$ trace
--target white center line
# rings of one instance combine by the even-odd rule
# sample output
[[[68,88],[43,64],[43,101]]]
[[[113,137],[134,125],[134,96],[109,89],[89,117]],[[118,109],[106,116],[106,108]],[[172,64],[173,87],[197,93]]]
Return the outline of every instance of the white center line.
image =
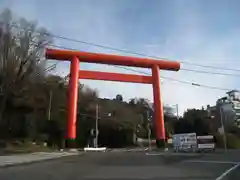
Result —
[[[202,160],[187,160],[183,162],[192,163],[206,163],[221,164],[231,164],[236,165],[240,164],[240,162],[228,161],[216,161]]]
[[[238,168],[239,166],[240,168],[240,163],[238,164],[236,164],[236,165],[232,167],[227,170],[217,178],[215,179],[217,180],[221,180],[225,177],[231,172]]]
[[[200,156],[200,154],[192,153],[147,153],[144,155],[151,156]]]

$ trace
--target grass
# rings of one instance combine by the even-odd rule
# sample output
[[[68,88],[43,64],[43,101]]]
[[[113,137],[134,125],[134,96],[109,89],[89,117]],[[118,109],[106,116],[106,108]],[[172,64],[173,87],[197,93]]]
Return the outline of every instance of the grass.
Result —
[[[36,144],[28,141],[28,142],[15,141],[13,142],[7,142],[5,147],[1,149],[0,148],[0,153],[1,155],[18,154],[22,154],[38,152],[51,152],[55,150],[55,149],[43,146],[43,142],[42,144]]]

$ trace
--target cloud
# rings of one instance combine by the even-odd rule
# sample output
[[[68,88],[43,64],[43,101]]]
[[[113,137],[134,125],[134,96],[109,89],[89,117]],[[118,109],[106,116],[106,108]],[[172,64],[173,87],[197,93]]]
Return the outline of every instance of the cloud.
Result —
[[[235,38],[237,34],[228,34],[223,40],[219,40],[209,41],[209,38],[200,39],[199,41],[196,37],[191,40],[196,42],[202,42],[202,45],[196,45],[195,48],[191,47],[192,49],[190,53],[183,54],[183,61],[185,60],[189,62],[195,62],[200,64],[207,65],[211,64],[217,66],[227,67],[232,68],[229,64],[236,64],[235,58],[229,58],[234,53],[231,51],[231,47],[238,46],[238,42]],[[174,103],[175,102],[179,103],[181,110],[188,108],[206,106],[206,104],[215,104],[216,99],[224,95],[223,91],[207,89],[199,87],[194,87],[187,85],[177,83],[173,83],[166,80],[163,84],[163,90],[165,101]],[[223,76],[204,74],[195,74],[191,72],[181,71],[176,74],[163,73],[176,79],[185,80],[199,84],[227,88],[231,89],[232,88],[237,87],[236,78]],[[183,63],[183,68],[194,69],[200,69],[193,66],[189,66]],[[177,57],[174,50],[171,55],[169,53],[169,57]],[[171,46],[173,44],[177,41],[169,42],[169,49]],[[181,43],[184,47],[188,47],[183,40]],[[185,39],[183,35],[180,39]],[[212,71],[209,68],[208,71]]]
[[[32,17],[38,19],[39,23],[49,29],[53,34],[57,34],[83,40],[89,42],[110,46],[167,58],[169,59],[209,65],[228,67],[237,67],[239,63],[237,61],[239,54],[237,47],[239,47],[239,30],[235,27],[230,29],[230,25],[223,28],[224,33],[213,27],[216,20],[211,13],[206,14],[202,4],[199,7],[199,2],[193,1],[181,1],[161,2],[155,1],[149,5],[140,0],[137,6],[135,1],[121,1],[121,3],[114,1],[81,1],[75,1],[71,3],[63,3],[55,1],[48,2],[46,7],[43,2],[32,1],[28,5],[28,1],[22,1],[19,7],[14,0],[10,5],[17,13],[31,19]],[[206,89],[163,79],[162,90],[163,99],[165,104],[179,104],[180,112],[181,113],[188,108],[200,107],[215,103],[216,99],[224,95],[225,91]],[[125,100],[134,97],[142,97],[153,100],[152,85],[145,85],[126,83],[107,82],[99,81],[81,80],[81,82],[90,86],[98,90],[101,97],[114,98],[118,93],[122,94]],[[238,87],[237,79],[232,77],[210,75],[193,73],[179,70],[179,72],[161,72],[161,75],[177,79],[211,86],[224,87],[229,89]],[[74,48],[85,51],[127,55],[129,54],[67,41],[56,39],[55,43],[62,46]],[[81,63],[80,67],[83,69],[125,73],[133,73],[133,72],[111,66]],[[65,62],[60,62],[56,73],[64,76],[69,73],[69,63]],[[182,68],[205,70],[195,66],[191,66],[183,63]],[[150,73],[150,70],[140,70]],[[206,69],[211,72],[214,69]],[[30,8],[32,11],[25,11]],[[211,21],[209,23],[209,17],[211,17]]]
[[[154,48],[150,47],[148,51],[155,56],[166,57],[170,59],[175,59],[180,61],[184,61],[206,65],[212,65],[233,68],[232,65],[237,63],[233,55],[238,58],[239,54],[233,51],[235,47],[239,46],[238,31],[233,30],[225,35],[224,37],[218,38],[210,37],[205,30],[203,21],[195,11],[193,12],[182,13],[182,11],[175,12],[176,20],[177,22],[174,30],[171,31],[166,38],[164,46],[161,44],[158,49],[156,44]],[[215,104],[217,98],[223,96],[225,92],[221,91],[202,88],[167,80],[163,80],[162,91],[164,102],[171,104],[179,104],[180,110],[181,113],[188,108],[199,108],[208,104]],[[210,86],[223,87],[230,89],[237,86],[236,82],[236,78],[223,76],[218,76],[206,74],[198,74],[179,70],[181,71],[176,73],[162,72],[163,76],[167,76],[173,78]],[[182,63],[182,68],[199,69],[199,67],[189,65]],[[144,49],[149,48],[146,45]],[[207,69],[208,71],[212,71],[212,69]],[[181,27],[177,27],[178,23]]]

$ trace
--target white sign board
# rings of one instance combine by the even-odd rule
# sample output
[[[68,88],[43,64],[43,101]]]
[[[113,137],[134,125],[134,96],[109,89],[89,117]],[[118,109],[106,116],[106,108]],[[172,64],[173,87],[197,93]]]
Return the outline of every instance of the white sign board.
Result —
[[[192,150],[197,147],[197,142],[196,133],[188,133],[184,134],[177,134],[173,135],[173,145],[174,149],[181,150]]]

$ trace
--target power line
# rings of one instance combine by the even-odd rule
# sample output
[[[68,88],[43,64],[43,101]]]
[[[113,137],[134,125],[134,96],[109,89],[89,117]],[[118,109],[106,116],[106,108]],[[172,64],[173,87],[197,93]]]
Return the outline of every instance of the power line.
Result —
[[[219,72],[212,72],[200,70],[190,69],[184,68],[179,69],[182,70],[192,72],[199,73],[208,74],[219,75],[230,76],[234,76],[239,77],[240,75],[240,74],[225,73]]]
[[[160,78],[168,80],[177,82],[190,85],[198,87],[201,87],[211,89],[219,90],[228,91],[233,90],[231,89],[225,88],[213,86],[205,85],[201,84],[188,81],[179,80],[174,78],[162,76],[160,76]],[[151,75],[151,73],[146,73],[148,72],[139,71],[131,68],[123,67],[119,67],[118,65],[118,68],[123,68],[121,69],[129,70],[135,72],[141,73],[147,75]]]
[[[159,78],[164,79],[180,83],[186,84],[197,87],[201,87],[211,89],[226,91],[229,91],[233,89],[231,89],[225,88],[213,86],[206,85],[193,82],[180,80],[174,78],[162,76]],[[111,65],[111,66],[127,70],[134,72],[135,72],[147,75],[151,75],[151,73],[146,73],[148,72],[141,71],[126,67],[114,65]],[[68,50],[72,50],[77,51],[77,49],[65,47],[64,46],[52,45],[47,45],[55,48],[59,48]]]
[[[162,76],[160,78],[168,80],[173,81],[180,83],[186,84],[197,87],[201,87],[211,89],[217,90],[228,91],[232,90],[233,89],[224,88],[220,87],[212,86],[196,83],[193,82],[180,80],[173,78]],[[148,72],[141,71],[126,67],[119,66],[115,65],[110,65],[112,66],[123,69],[128,70],[130,71],[139,73],[147,75],[151,75],[151,73],[146,73]],[[53,47],[61,48],[69,50],[78,50],[76,49],[72,49],[74,48],[67,49],[69,48],[61,46],[49,45]]]
[[[72,38],[58,35],[54,34],[44,33],[40,33],[39,31],[39,34],[44,34],[44,35],[56,38],[65,40],[74,42],[88,45],[102,48],[112,50],[126,53],[140,56],[152,58],[156,59],[169,60],[168,58],[164,58],[157,56],[147,55],[149,54],[140,53],[124,49],[117,48],[109,46],[103,45],[85,41]],[[240,72],[240,69],[236,69],[223,67],[207,65],[202,65],[197,63],[193,63],[184,61],[177,61],[184,64],[185,64],[207,68],[225,70],[239,72]],[[203,72],[195,70],[194,72],[201,73],[215,74],[232,76],[232,75],[231,74],[220,73],[215,73],[207,71]],[[17,26],[17,24],[12,24],[14,27],[26,30],[28,30],[29,29],[25,28]],[[184,70],[188,70],[189,71],[188,69],[184,69]],[[236,75],[233,75],[234,76],[236,76]]]
[[[205,85],[201,84],[188,81],[185,81],[172,78],[168,77],[161,76],[160,78],[169,80],[190,85],[200,87],[212,89],[228,91],[233,89],[231,89],[218,87]],[[151,75],[151,74],[141,71],[135,70],[131,68],[124,67],[115,65],[111,65],[118,68],[120,68],[136,72],[143,74]],[[48,46],[56,48],[59,48],[68,50],[72,50],[77,51],[77,49],[65,47],[63,46],[54,45],[48,44],[50,45],[46,45]],[[33,44],[40,45],[36,43],[38,42],[33,42]],[[54,65],[55,67],[59,62]],[[190,70],[193,71],[199,71],[197,70]],[[201,71],[201,73],[204,73],[204,71]],[[184,70],[188,70],[190,69],[186,69]],[[45,47],[44,45],[43,47]],[[223,75],[222,73],[221,75]],[[228,75],[230,75],[229,73]]]
[[[75,42],[81,43],[93,46],[99,47],[116,51],[119,51],[131,54],[134,54],[139,56],[143,56],[156,59],[160,59],[169,60],[169,59],[157,57],[158,56],[150,56],[145,54],[139,53],[134,52],[126,50],[118,49],[110,47],[97,44],[85,42],[80,40],[75,40],[70,38],[59,36],[53,35],[54,37]],[[206,71],[198,70],[194,70],[185,68],[181,68],[181,70],[193,72],[197,73],[212,74],[216,75],[233,76],[240,76],[240,74],[221,73],[215,72]],[[219,67],[203,65],[200,66],[204,67],[208,67],[217,69],[228,70],[240,72],[240,70],[236,69],[223,68]],[[187,64],[193,64],[188,62],[183,62],[179,61],[179,62]],[[75,49],[70,49],[73,50]]]
[[[108,46],[92,43],[80,40],[72,39],[74,38],[65,37],[57,35],[50,35],[53,37],[70,41],[79,43],[88,45],[102,48],[117,51],[122,52],[139,56],[141,56],[160,60],[160,59],[165,60],[169,60],[171,59],[163,58],[158,56],[154,56],[142,53],[135,52],[128,50],[116,48]],[[198,63],[193,63],[182,61],[177,61],[184,64],[186,64],[207,68],[217,69],[224,70],[239,72],[240,72],[240,69],[235,69],[222,67],[206,65],[196,64]],[[230,75],[232,74],[228,74],[222,73],[222,75]],[[212,72],[207,72],[210,73]],[[239,74],[238,76],[240,76]]]
[[[165,60],[171,60],[167,58],[163,58],[158,56],[154,56],[142,53],[135,52],[128,50],[116,48],[109,46],[102,45],[84,41],[71,38],[58,35],[50,35],[53,37],[70,41],[79,43],[88,45],[102,48],[112,50],[126,53],[140,56],[152,58],[160,60],[160,59]],[[232,71],[240,72],[240,69],[235,69],[222,67],[206,65],[203,65],[195,63],[188,62],[182,61],[177,61],[184,64],[188,64],[190,65],[202,67],[216,69]],[[222,73],[222,75],[232,75],[230,74],[226,74]],[[210,73],[212,72],[207,72]],[[239,74],[238,76],[240,76]]]
[[[240,77],[240,74],[227,73],[217,72],[212,72],[200,70],[190,69],[184,68],[179,69],[182,70],[192,72],[206,74],[221,75],[227,76]],[[64,49],[68,50],[72,50],[76,51],[78,49],[68,48],[62,46],[48,45],[50,46]]]

